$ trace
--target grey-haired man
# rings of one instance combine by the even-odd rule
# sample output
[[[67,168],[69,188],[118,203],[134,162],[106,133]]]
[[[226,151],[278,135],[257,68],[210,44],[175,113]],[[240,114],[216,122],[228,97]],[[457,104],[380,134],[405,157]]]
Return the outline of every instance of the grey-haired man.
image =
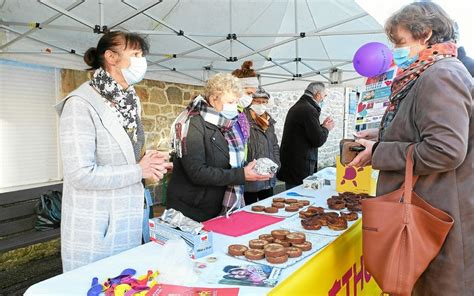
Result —
[[[322,105],[327,93],[325,85],[320,82],[313,82],[308,85],[303,95],[290,109],[285,120],[284,128],[280,151],[281,168],[278,173],[277,177],[286,183],[286,190],[302,184],[303,179],[313,174],[317,168],[318,150],[326,141],[330,130],[334,129],[335,123],[331,117],[327,117],[321,124],[319,119]]]

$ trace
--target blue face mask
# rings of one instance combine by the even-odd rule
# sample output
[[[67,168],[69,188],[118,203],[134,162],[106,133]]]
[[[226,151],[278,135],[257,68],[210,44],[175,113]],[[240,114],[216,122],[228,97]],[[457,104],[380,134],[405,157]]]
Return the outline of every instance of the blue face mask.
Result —
[[[410,52],[410,47],[399,47],[401,48],[397,48],[393,49],[393,55],[394,63],[399,67],[403,69],[407,68],[414,62],[419,58],[418,54],[410,58],[409,56]]]
[[[223,110],[221,111],[220,112],[221,115],[228,119],[233,119],[238,116],[238,111],[237,104],[232,104],[224,103],[223,106]]]

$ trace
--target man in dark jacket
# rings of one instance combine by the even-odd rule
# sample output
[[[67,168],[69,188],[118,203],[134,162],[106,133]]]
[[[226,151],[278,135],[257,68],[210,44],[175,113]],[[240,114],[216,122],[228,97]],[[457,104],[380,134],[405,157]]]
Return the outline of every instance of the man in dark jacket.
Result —
[[[285,182],[287,190],[301,184],[303,179],[313,174],[317,166],[318,150],[326,141],[330,130],[334,128],[334,122],[329,116],[321,124],[319,119],[323,100],[327,96],[324,84],[320,82],[313,82],[308,85],[303,96],[292,106],[288,112],[285,122],[280,152],[281,168],[277,175],[279,179]]]

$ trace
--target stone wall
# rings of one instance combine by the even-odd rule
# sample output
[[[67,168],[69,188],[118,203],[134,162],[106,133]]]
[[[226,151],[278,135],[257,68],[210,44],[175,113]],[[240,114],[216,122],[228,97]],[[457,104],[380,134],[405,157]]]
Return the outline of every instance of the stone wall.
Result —
[[[146,79],[135,86],[135,90],[140,98],[142,107],[142,120],[144,125],[146,141],[145,145],[147,149],[165,149],[169,148],[169,140],[170,126],[177,116],[186,106],[194,96],[198,95],[203,90],[202,86],[198,86],[150,80]],[[61,83],[60,92],[61,98],[65,96],[84,82],[90,79],[91,72],[63,69],[61,72]],[[157,184],[147,183],[147,187],[151,190],[155,205],[161,203],[164,191],[162,181]]]
[[[339,86],[337,87],[330,86],[328,89],[328,96],[324,102],[320,119],[321,123],[328,115],[332,116],[335,122],[336,126],[330,133],[327,141],[323,146],[319,148],[318,163],[319,169],[330,166],[335,166],[335,156],[339,154],[339,141],[343,138],[344,126],[344,115],[345,89]],[[272,92],[270,93],[274,100],[274,104],[272,104],[271,114],[277,122],[276,125],[276,133],[280,142],[283,132],[284,122],[289,108],[300,98],[304,91],[285,91],[283,92]],[[347,122],[350,122],[354,120],[352,115],[352,119],[348,118]]]

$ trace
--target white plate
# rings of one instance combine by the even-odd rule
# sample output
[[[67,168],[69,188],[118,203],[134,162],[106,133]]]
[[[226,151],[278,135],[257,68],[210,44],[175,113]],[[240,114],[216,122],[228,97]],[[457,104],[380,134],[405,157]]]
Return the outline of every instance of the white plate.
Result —
[[[285,208],[282,208],[276,213],[256,212],[251,210],[251,206],[259,205],[267,207],[271,207],[271,206],[273,202],[273,198],[293,198],[297,200],[306,200],[310,202],[309,206],[314,203],[314,199],[309,198],[305,197],[290,197],[286,196],[283,194],[278,194],[273,197],[262,200],[255,203],[247,206],[243,208],[243,210],[248,212],[273,216],[287,218],[298,214],[300,210],[305,210],[308,206],[306,206],[302,208],[295,212],[289,212],[285,211]]]
[[[243,256],[231,256],[227,254],[227,247],[224,251],[227,255],[227,256],[254,263],[263,264],[275,267],[284,268],[291,266],[309,256],[317,252],[336,239],[335,237],[318,235],[306,235],[306,240],[312,242],[312,249],[308,251],[303,252],[302,256],[295,258],[289,258],[287,262],[280,264],[273,264],[264,259],[258,260],[250,260]],[[248,247],[248,240],[244,241],[238,241],[233,244],[240,244],[244,245]]]
[[[316,234],[320,235],[337,237],[343,233],[359,220],[362,216],[360,212],[358,212],[359,218],[358,220],[348,222],[348,228],[344,230],[338,231],[330,229],[326,226],[322,226],[321,229],[317,230],[307,230],[302,227],[301,222],[302,219],[298,216],[292,217],[283,221],[280,225],[283,229],[285,229],[289,230],[293,232],[303,232],[307,234]],[[333,212],[337,212],[339,211],[335,211]]]

